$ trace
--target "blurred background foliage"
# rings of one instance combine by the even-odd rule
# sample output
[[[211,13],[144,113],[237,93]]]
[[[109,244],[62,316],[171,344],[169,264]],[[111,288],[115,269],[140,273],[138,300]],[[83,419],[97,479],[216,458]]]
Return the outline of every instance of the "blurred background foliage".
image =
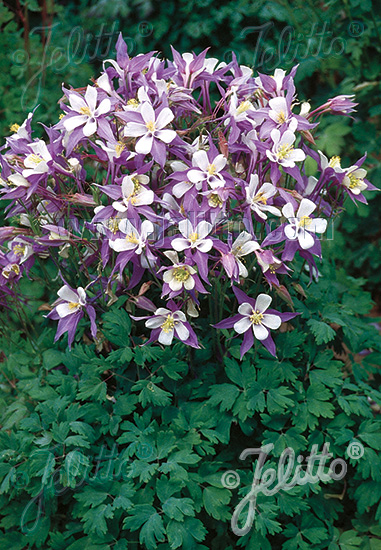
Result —
[[[359,106],[353,120],[344,118],[332,124],[328,117],[320,126],[317,144],[329,155],[340,155],[344,167],[354,164],[365,149],[369,155],[366,164],[371,182],[378,186],[381,170],[381,146],[380,121],[381,109],[380,56],[381,52],[380,15],[376,2],[371,0],[296,0],[292,4],[286,0],[171,0],[69,0],[57,2],[50,0],[9,0],[0,4],[0,136],[6,136],[12,123],[21,123],[28,112],[37,107],[37,119],[46,124],[54,123],[58,117],[62,83],[77,87],[98,74],[103,61],[113,56],[117,35],[121,31],[128,44],[130,55],[155,50],[170,58],[172,45],[181,52],[193,50],[197,53],[209,46],[209,55],[229,62],[234,52],[240,63],[251,66],[258,71],[271,74],[277,66],[288,70],[298,62],[299,68],[296,79],[301,100],[310,100],[316,106],[334,95],[355,93]],[[371,207],[347,205],[348,215],[343,217],[332,241],[325,243],[331,256],[352,275],[366,278],[375,299],[381,304],[380,278],[381,196],[377,193],[367,194]]]

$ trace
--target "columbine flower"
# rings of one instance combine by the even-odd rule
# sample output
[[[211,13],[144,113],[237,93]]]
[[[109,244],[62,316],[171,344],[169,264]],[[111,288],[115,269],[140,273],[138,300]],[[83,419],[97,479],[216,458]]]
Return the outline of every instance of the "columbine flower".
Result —
[[[200,189],[202,182],[206,181],[212,189],[225,186],[225,181],[224,177],[220,172],[225,168],[227,161],[223,154],[216,155],[210,162],[206,151],[201,150],[194,153],[192,159],[192,163],[196,168],[189,170],[187,176],[191,183],[195,183],[197,189]]]
[[[254,212],[263,220],[267,219],[266,211],[279,216],[281,215],[280,209],[267,204],[268,199],[274,196],[277,192],[276,187],[270,183],[264,183],[258,190],[259,182],[258,174],[251,175],[249,186],[245,188],[246,196],[246,201]]]
[[[111,101],[107,98],[103,99],[97,107],[98,92],[96,88],[88,85],[83,99],[78,93],[68,93],[68,97],[72,111],[67,114],[63,120],[63,125],[68,132],[80,127],[83,126],[83,134],[88,137],[94,134],[97,130],[97,118],[110,112],[111,108]],[[79,113],[77,115],[72,116],[73,112]]]
[[[178,237],[172,240],[171,246],[177,251],[182,251],[188,249],[197,250],[203,253],[209,252],[213,246],[213,242],[211,238],[206,238],[212,230],[212,225],[205,221],[201,221],[194,229],[192,223],[188,220],[183,220],[179,222],[178,227],[183,237]]]
[[[220,249],[222,257],[221,262],[228,276],[229,277],[237,281],[241,277],[245,278],[249,275],[246,267],[240,259],[241,258],[255,251],[260,248],[258,242],[254,241],[251,234],[243,230],[232,244],[230,251],[225,252],[222,247],[221,251]]]
[[[90,318],[91,326],[91,335],[95,338],[97,333],[97,329],[95,320],[96,316],[93,306],[89,305],[87,301],[86,291],[81,286],[75,290],[66,284],[57,292],[59,297],[54,304],[54,308],[47,316],[49,319],[58,320],[58,325],[55,340],[56,341],[66,332],[68,332],[68,345],[70,349],[75,337],[75,332],[78,324],[84,315],[84,309]]]
[[[286,123],[291,124],[296,130],[297,124],[297,120],[294,118],[290,108],[285,97],[278,97],[270,99],[269,104],[270,110],[268,114],[271,119],[278,125],[281,126]]]
[[[288,203],[282,207],[282,214],[288,219],[289,224],[285,226],[284,231],[287,238],[291,240],[298,240],[299,244],[302,249],[306,250],[314,246],[315,242],[313,235],[310,233],[324,233],[327,227],[327,220],[320,218],[311,218],[310,216],[316,208],[316,205],[308,199],[303,198],[296,213],[296,215],[292,204]]]
[[[146,320],[145,327],[152,329],[160,329],[160,330],[157,340],[164,345],[171,345],[174,337],[175,336],[183,342],[187,341],[190,334],[188,328],[185,326],[186,318],[185,314],[181,311],[177,311],[173,312],[165,308],[158,308],[155,312],[153,317]]]
[[[118,238],[114,240],[109,240],[109,246],[117,252],[131,251],[140,256],[146,246],[149,235],[153,234],[154,228],[153,223],[147,220],[143,221],[140,231],[137,230],[128,219],[122,219],[119,223],[119,231],[125,234],[125,238]]]
[[[25,168],[22,173],[23,177],[26,178],[29,176],[47,173],[49,171],[49,167],[48,163],[52,161],[52,157],[48,150],[46,145],[43,140],[38,140],[34,142],[27,145],[33,152],[27,155],[24,160],[24,164]]]
[[[122,181],[122,202],[114,201],[112,204],[113,208],[119,212],[123,213],[128,210],[129,205],[135,206],[150,205],[154,200],[154,195],[153,191],[142,186],[141,183],[148,183],[149,179],[148,176],[142,175],[136,175],[126,175]]]
[[[86,305],[86,292],[82,287],[78,287],[76,291],[72,290],[68,285],[64,285],[57,293],[62,302],[56,306],[56,310],[60,318],[63,318],[69,315],[73,315],[82,309],[82,307]]]
[[[368,188],[368,186],[364,181],[367,174],[366,170],[362,168],[359,168],[355,165],[346,170],[346,171],[342,184],[347,187],[349,191],[355,195],[358,195]]]
[[[186,264],[182,263],[178,263],[169,268],[164,272],[163,277],[164,282],[168,284],[171,290],[177,292],[183,288],[187,290],[192,290],[195,286],[195,280],[193,276],[197,272],[194,268]]]
[[[142,123],[134,122],[128,122],[124,129],[124,135],[130,137],[140,137],[135,146],[136,152],[145,155],[152,152],[152,150],[155,146],[155,141],[159,140],[167,144],[172,142],[176,137],[176,131],[169,129],[163,129],[173,120],[174,116],[171,110],[167,107],[161,110],[157,116],[152,106],[149,102],[145,102],[141,108]]]
[[[19,263],[21,264],[27,261],[33,254],[33,247],[31,243],[25,240],[21,237],[15,237],[12,241],[8,243],[8,247],[12,252],[15,257],[19,259]]]
[[[295,166],[295,162],[303,161],[305,158],[305,153],[300,149],[295,149],[293,145],[296,138],[295,134],[291,131],[287,129],[281,136],[281,132],[276,128],[271,131],[271,138],[273,142],[273,146],[271,150],[267,150],[266,153],[270,161],[277,163],[285,167],[293,168]]]
[[[341,158],[338,156],[334,156],[329,160],[320,150],[318,151],[320,158],[320,162],[321,170],[324,171],[329,168],[331,168],[337,173],[341,173],[344,171],[341,167]]]
[[[265,313],[272,301],[272,298],[268,295],[264,294],[260,294],[257,298],[254,306],[247,302],[242,303],[238,308],[238,312],[242,318],[235,322],[233,328],[239,334],[244,334],[247,330],[252,329],[254,336],[259,340],[265,340],[269,335],[269,329],[277,329],[281,324],[281,319],[278,315],[268,314]]]
[[[152,329],[150,339],[144,344],[148,344],[157,341],[164,345],[170,345],[175,337],[186,344],[199,349],[197,337],[183,312],[182,312],[172,299],[167,302],[167,308],[156,308],[151,301],[141,296],[135,300],[138,307],[153,312],[153,315],[140,317],[130,316],[135,320],[146,320],[146,327]]]
[[[271,296],[264,294],[260,294],[255,300],[249,297],[240,289],[233,287],[233,290],[240,304],[238,310],[238,314],[232,317],[219,322],[215,327],[221,329],[233,327],[238,334],[243,334],[244,338],[241,347],[241,360],[244,355],[254,344],[254,338],[261,342],[271,354],[275,356],[275,345],[270,334],[270,330],[276,330],[281,325],[282,321],[287,321],[299,314],[297,313],[281,313],[275,310],[270,310],[269,307],[272,301]]]

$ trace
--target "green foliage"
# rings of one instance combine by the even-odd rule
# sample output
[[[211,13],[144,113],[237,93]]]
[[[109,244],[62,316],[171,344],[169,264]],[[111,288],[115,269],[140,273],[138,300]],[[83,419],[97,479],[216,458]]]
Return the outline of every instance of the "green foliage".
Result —
[[[381,516],[381,443],[379,413],[381,400],[378,366],[381,355],[381,337],[365,315],[373,305],[360,280],[355,280],[327,264],[320,267],[323,276],[317,284],[309,285],[309,276],[302,274],[294,287],[293,302],[302,315],[292,322],[295,329],[276,334],[278,358],[271,358],[262,346],[252,350],[240,362],[238,344],[231,340],[222,359],[209,353],[211,342],[205,337],[205,349],[191,350],[178,342],[171,350],[148,346],[142,348],[132,332],[128,312],[117,303],[102,317],[103,349],[84,344],[79,335],[72,353],[52,344],[53,332],[45,320],[35,346],[31,346],[17,333],[2,341],[0,443],[0,548],[72,550],[123,550],[138,546],[148,550],[244,548],[279,549],[379,550],[381,533],[377,523]],[[232,512],[250,490],[257,458],[238,459],[243,450],[271,444],[264,470],[277,467],[279,456],[288,447],[305,456],[315,444],[321,449],[328,442],[333,458],[345,459],[348,470],[344,479],[316,482],[267,496],[259,494],[253,527],[247,535],[237,538],[230,529]],[[221,477],[231,469],[239,474],[240,484],[233,490]],[[365,454],[357,460],[349,455],[349,444],[362,443]],[[374,350],[369,355],[357,355],[363,349]]]

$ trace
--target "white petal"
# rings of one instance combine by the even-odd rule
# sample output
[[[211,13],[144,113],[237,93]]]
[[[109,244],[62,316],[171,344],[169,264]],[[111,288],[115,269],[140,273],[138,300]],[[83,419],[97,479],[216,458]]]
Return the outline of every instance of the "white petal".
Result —
[[[207,171],[209,164],[208,156],[207,155],[206,151],[202,150],[201,150],[194,152],[192,159],[192,164],[197,167],[204,171]]]
[[[80,309],[80,307],[78,306],[74,308],[75,307],[69,307],[69,303],[64,303],[56,306],[56,310],[61,319],[62,318],[63,318],[74,313]]]
[[[83,98],[73,93],[69,95],[69,101],[71,106],[74,111],[79,112],[80,112],[81,108],[87,107],[86,103]]]
[[[253,330],[255,338],[256,338],[259,340],[264,340],[268,337],[269,333],[268,329],[262,325],[261,324],[257,325],[254,325],[253,323]]]
[[[85,94],[85,100],[90,109],[92,113],[95,111],[97,100],[98,93],[96,88],[88,85]]]
[[[298,235],[297,229],[295,224],[292,224],[285,226],[284,231],[287,238],[287,239],[292,240],[296,240],[297,238],[297,233]]]
[[[209,252],[212,249],[213,245],[213,241],[210,239],[206,239],[204,240],[198,241],[196,247],[200,252],[205,253]]]
[[[289,202],[283,206],[282,211],[283,215],[288,219],[296,217],[295,216],[293,205]]]
[[[300,245],[302,249],[306,250],[310,248],[314,245],[314,239],[312,235],[307,231],[306,230],[301,228],[298,232],[298,240]]]
[[[305,216],[310,216],[315,209],[316,208],[316,204],[308,199],[303,199],[300,205],[296,214],[298,218],[302,218]]]
[[[182,251],[191,247],[189,240],[184,238],[175,238],[172,242],[171,244],[175,251]]]
[[[226,165],[227,161],[227,160],[223,154],[219,154],[213,161],[213,165],[215,166],[217,172],[221,171]]]
[[[183,323],[179,322],[180,323],[176,323],[175,328],[176,333],[180,340],[184,342],[185,341],[189,338],[189,330],[185,326]]]
[[[169,269],[164,272],[163,277],[164,282],[169,283],[173,278],[173,269]]]
[[[327,220],[320,218],[315,218],[317,219],[313,219],[311,226],[311,231],[318,233],[323,233],[326,231],[327,225]]]
[[[272,314],[264,314],[262,321],[263,325],[264,325],[269,328],[274,330],[279,328],[282,322],[280,317],[276,315]]]
[[[234,324],[234,329],[238,334],[242,334],[248,330],[252,324],[249,318],[245,316]]]
[[[253,312],[253,308],[251,304],[244,302],[246,303],[242,303],[238,308],[238,312],[242,315],[249,316],[251,316]]]
[[[119,212],[123,213],[127,211],[128,207],[124,204],[120,202],[115,201],[112,203],[112,207]]]
[[[95,112],[94,114],[97,116],[99,116],[108,113],[111,109],[111,103],[109,99],[108,98],[104,98],[106,99],[102,100]]]
[[[136,206],[153,204],[154,198],[154,192],[151,190],[144,190],[134,197],[135,201],[134,203]]]
[[[152,318],[146,320],[145,325],[146,327],[151,329],[158,328],[165,322],[165,318],[164,318],[161,316],[156,316],[154,317],[150,317]]]
[[[141,137],[137,142],[135,148],[136,152],[140,154],[147,154],[151,152],[153,141],[153,136],[151,135],[146,134]]]
[[[68,132],[70,132],[76,128],[86,123],[88,119],[88,116],[84,115],[77,115],[79,116],[74,116],[69,118],[65,118],[63,122],[63,124],[65,128]]]
[[[96,132],[97,128],[97,123],[95,119],[93,119],[89,118],[83,129],[83,132],[86,137],[88,137],[92,135]]]
[[[286,113],[288,111],[286,99],[283,97],[274,97],[276,98],[272,98],[269,102],[269,106],[270,108],[278,113],[282,111]]]
[[[174,119],[174,115],[170,109],[166,107],[160,113],[157,118],[156,123],[156,128],[160,130],[166,126]]]
[[[147,133],[147,129],[145,125],[139,123],[131,122],[125,126],[124,131],[124,136],[129,137],[138,137],[143,135]]]
[[[65,285],[59,289],[57,293],[58,296],[62,299],[68,302],[78,302],[79,300],[78,294],[74,291],[70,289],[67,285]]]
[[[206,221],[202,221],[196,226],[195,231],[199,236],[200,239],[204,239],[210,233],[212,229],[212,225],[208,222]]]
[[[189,277],[184,283],[184,288],[187,290],[191,290],[193,289],[195,285],[195,281],[193,277]]]
[[[183,286],[183,282],[181,281],[179,281],[173,278],[169,283],[169,286],[171,290],[176,291],[181,290]]]
[[[145,122],[146,123],[150,122],[154,122],[156,121],[155,112],[151,104],[148,101],[143,103],[141,109],[141,113],[142,117]]]
[[[205,175],[201,170],[193,169],[188,172],[187,177],[192,183],[197,183],[205,179]]]
[[[261,313],[262,313],[267,310],[270,305],[272,301],[272,300],[271,296],[264,294],[259,294],[257,298],[255,304],[255,308],[256,312],[257,310]]]
[[[159,335],[158,340],[161,344],[165,345],[169,345],[172,343],[174,335],[174,331],[172,328],[172,330],[165,332],[162,330]]]
[[[177,134],[174,130],[167,129],[165,130],[159,130],[155,132],[155,137],[159,139],[165,143],[170,143],[175,139]]]

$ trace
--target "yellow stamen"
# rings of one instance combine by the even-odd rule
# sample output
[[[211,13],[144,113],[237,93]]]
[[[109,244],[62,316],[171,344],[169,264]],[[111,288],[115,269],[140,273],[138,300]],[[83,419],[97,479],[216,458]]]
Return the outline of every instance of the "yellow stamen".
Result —
[[[119,157],[122,152],[125,148],[125,144],[122,142],[120,141],[119,140],[115,146],[115,150],[118,157]]]
[[[149,132],[153,133],[155,131],[156,127],[155,122],[151,121],[146,123],[146,126]]]
[[[126,237],[127,242],[134,244],[139,244],[139,241],[133,233],[129,233],[131,234],[127,234]]]
[[[13,272],[17,275],[19,275],[20,271],[20,269],[18,265],[16,264],[12,264],[9,268],[5,268],[2,273],[3,276],[7,279],[9,278],[12,272]]]
[[[267,204],[267,200],[263,192],[260,192],[253,198],[253,202],[260,202],[266,205]]]
[[[285,159],[289,158],[294,148],[293,145],[289,144],[285,144],[278,147],[278,158],[281,159]]]
[[[303,228],[309,227],[312,223],[312,218],[311,218],[308,216],[304,216],[300,219],[299,223],[299,227],[305,227]]]
[[[13,248],[13,250],[14,254],[18,256],[22,256],[25,252],[26,247],[24,246],[26,245],[20,245],[16,244]]]
[[[141,191],[141,185],[137,177],[133,177],[132,180],[132,181],[134,185],[134,193],[137,194]]]
[[[187,267],[183,266],[184,267],[178,267],[174,269],[173,270],[173,276],[176,280],[180,282],[184,282],[189,279],[190,275],[189,271],[188,271]]]
[[[80,113],[83,115],[91,116],[91,112],[89,107],[85,106],[87,107],[81,107],[80,109]]]
[[[190,242],[193,244],[199,239],[199,235],[195,232],[195,233],[190,234],[189,237]]]
[[[253,309],[253,313],[250,317],[250,320],[252,324],[256,325],[260,325],[263,319],[263,314],[258,311],[260,310],[255,311],[255,313]]]
[[[16,123],[15,123],[10,126],[10,130],[11,132],[15,132],[16,133],[20,127],[20,125]]]
[[[277,120],[279,124],[282,124],[286,122],[286,116],[284,112],[285,111],[281,111],[278,115]]]
[[[59,116],[59,120],[63,120],[61,119],[65,116],[64,113],[60,113]]]
[[[220,207],[221,207],[223,203],[221,199],[218,194],[211,194],[208,200],[210,206],[215,208]]]
[[[215,174],[217,170],[214,164],[210,164],[208,168],[208,171],[209,175],[213,175]]]
[[[36,154],[32,154],[29,156],[29,160],[35,164],[38,164],[42,162],[44,160],[38,155]]]
[[[251,108],[251,105],[249,101],[244,101],[242,102],[241,102],[237,109],[237,114],[241,114],[245,112]]]
[[[329,167],[333,168],[338,167],[340,167],[341,160],[340,156],[334,156],[330,159],[329,163]]]
[[[106,223],[106,227],[113,233],[115,234],[119,229],[119,221],[121,221],[117,218],[109,218]]]
[[[78,308],[81,305],[77,302],[70,302],[69,301],[68,306],[70,310]]]
[[[131,99],[127,101],[127,105],[130,106],[135,107],[135,108],[139,106],[139,101],[133,98],[134,99]]]
[[[162,325],[161,324],[161,329],[166,333],[167,333],[171,332],[174,328],[175,324],[175,321],[172,315],[170,314],[168,314],[166,319]]]

